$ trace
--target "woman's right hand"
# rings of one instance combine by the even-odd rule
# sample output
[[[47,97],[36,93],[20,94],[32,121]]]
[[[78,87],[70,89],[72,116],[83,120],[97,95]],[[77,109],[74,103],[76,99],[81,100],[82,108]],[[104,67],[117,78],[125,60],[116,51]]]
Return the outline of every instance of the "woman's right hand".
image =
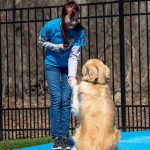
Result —
[[[59,51],[63,50],[66,50],[68,48],[68,44],[62,44],[64,43],[58,44],[54,44],[50,42],[45,42],[44,41],[43,46],[47,47],[52,48],[56,51],[56,50],[58,51],[61,50]]]
[[[59,44],[57,45],[59,49],[63,50],[64,48],[63,42],[62,44]]]
[[[69,45],[67,44],[60,43],[62,44],[57,44],[58,48],[61,50],[65,50],[69,48]]]
[[[68,82],[69,86],[73,88],[73,86],[77,85],[77,81],[75,77],[71,76],[68,78]]]

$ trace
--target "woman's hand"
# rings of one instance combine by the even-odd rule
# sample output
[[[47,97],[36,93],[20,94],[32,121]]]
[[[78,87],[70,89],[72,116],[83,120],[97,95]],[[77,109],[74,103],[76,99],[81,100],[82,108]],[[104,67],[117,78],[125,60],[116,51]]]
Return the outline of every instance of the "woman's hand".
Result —
[[[64,44],[63,43],[59,44],[54,44],[50,42],[45,42],[44,41],[43,46],[56,49],[60,50],[58,49],[63,50],[64,48]]]
[[[64,49],[63,43],[61,44],[57,44],[58,48],[62,50]]]
[[[58,46],[61,50],[65,50],[71,48],[74,42],[74,40],[72,40],[72,42],[71,40],[69,44],[58,44]]]
[[[61,50],[66,50],[68,48],[68,44],[64,44],[62,42],[61,44],[57,44],[57,47]]]
[[[70,86],[71,87],[72,87],[77,84],[77,81],[75,77],[71,76],[68,78],[68,83]]]

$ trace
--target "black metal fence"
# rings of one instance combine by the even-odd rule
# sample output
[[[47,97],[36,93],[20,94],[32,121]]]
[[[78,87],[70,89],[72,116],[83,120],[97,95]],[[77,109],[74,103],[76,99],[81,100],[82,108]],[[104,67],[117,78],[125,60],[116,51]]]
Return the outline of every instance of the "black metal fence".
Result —
[[[81,12],[80,16],[80,20],[86,31],[86,46],[82,48],[81,58],[79,62],[78,73],[79,79],[82,65],[90,58],[99,58],[105,62],[111,70],[112,74],[111,88],[113,99],[116,105],[116,123],[119,129],[124,131],[145,130],[150,130],[150,44],[149,40],[150,36],[150,1],[146,0],[144,1],[117,1],[83,4],[80,5]],[[37,42],[40,30],[46,21],[60,16],[62,6],[53,6],[51,7],[22,8],[8,9],[1,9],[0,12],[0,91],[0,140],[34,137],[49,136],[50,134],[49,110],[50,102],[43,67],[43,62],[44,50],[39,46]],[[77,120],[71,116],[71,121],[70,130],[72,134],[77,123]]]

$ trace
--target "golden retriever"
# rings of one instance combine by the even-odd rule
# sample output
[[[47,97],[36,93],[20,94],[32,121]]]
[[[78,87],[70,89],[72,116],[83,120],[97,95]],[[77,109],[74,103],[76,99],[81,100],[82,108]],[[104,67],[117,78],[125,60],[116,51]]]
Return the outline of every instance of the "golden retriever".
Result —
[[[114,105],[111,94],[109,88],[108,83],[110,79],[110,71],[107,66],[102,63],[99,59],[91,59],[86,62],[82,69],[82,73],[83,77],[81,82],[79,85],[75,85],[75,83],[72,83],[71,86],[73,89],[73,95],[72,100],[73,98],[72,107],[72,111],[74,115],[78,116],[80,120],[80,124],[76,132],[74,137],[75,145],[72,150],[114,150],[116,149],[116,145],[119,139],[119,132],[114,126],[114,119],[115,114]]]

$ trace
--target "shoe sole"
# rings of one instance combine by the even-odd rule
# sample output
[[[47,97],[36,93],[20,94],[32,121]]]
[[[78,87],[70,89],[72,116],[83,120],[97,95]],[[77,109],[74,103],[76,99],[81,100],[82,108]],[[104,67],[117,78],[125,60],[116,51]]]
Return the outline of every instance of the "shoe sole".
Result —
[[[65,149],[61,149],[64,150],[71,150],[71,148],[63,148]]]
[[[60,147],[56,148],[52,148],[52,150],[64,150]]]

